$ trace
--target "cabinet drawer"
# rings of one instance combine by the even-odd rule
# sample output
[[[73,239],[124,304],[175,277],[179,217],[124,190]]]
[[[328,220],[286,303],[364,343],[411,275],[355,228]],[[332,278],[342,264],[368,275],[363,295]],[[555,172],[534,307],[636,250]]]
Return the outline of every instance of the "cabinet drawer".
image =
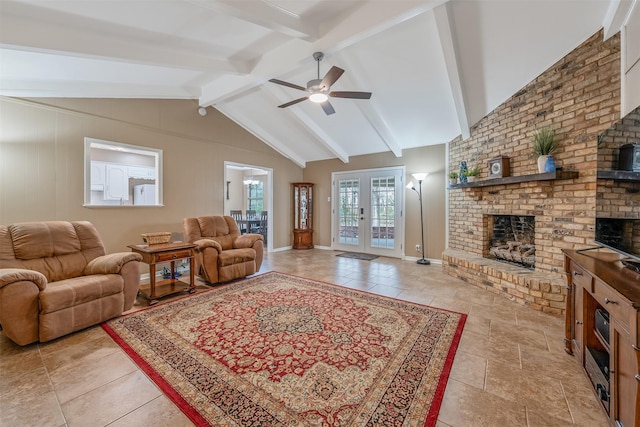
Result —
[[[592,286],[593,281],[593,277],[587,272],[583,269],[574,263],[571,263],[570,268],[571,279],[574,284],[582,287],[589,292],[592,292],[593,287]]]
[[[594,289],[593,296],[603,308],[609,312],[611,318],[615,319],[628,333],[630,330],[630,324],[632,317],[632,313],[635,314],[635,311],[629,302],[610,288],[610,287],[600,280],[596,278]]]
[[[156,262],[162,262],[175,260],[184,258],[188,258],[192,256],[191,250],[185,250],[181,251],[161,253],[156,254]]]

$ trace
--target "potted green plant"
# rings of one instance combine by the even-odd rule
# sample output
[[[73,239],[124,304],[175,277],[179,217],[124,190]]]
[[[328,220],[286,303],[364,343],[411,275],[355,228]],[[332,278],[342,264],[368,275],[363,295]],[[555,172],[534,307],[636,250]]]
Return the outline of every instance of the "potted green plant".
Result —
[[[467,178],[467,182],[474,182],[480,174],[480,169],[478,166],[474,166],[463,172],[463,175]]]
[[[452,171],[448,173],[449,182],[452,186],[453,185],[457,183],[458,176],[459,176],[457,172],[456,171]]]
[[[556,151],[558,147],[555,132],[552,128],[546,127],[535,132],[532,138],[533,149],[534,153],[538,155],[537,164],[539,173],[545,173],[545,166],[549,157],[551,157],[552,153]]]

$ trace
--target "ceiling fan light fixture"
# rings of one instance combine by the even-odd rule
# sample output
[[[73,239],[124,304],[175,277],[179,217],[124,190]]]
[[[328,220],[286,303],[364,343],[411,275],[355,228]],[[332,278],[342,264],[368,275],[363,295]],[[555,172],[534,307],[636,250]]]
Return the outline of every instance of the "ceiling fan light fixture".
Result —
[[[329,99],[328,98],[327,94],[320,92],[316,92],[318,93],[313,93],[309,96],[309,100],[315,103],[321,103],[325,102]]]

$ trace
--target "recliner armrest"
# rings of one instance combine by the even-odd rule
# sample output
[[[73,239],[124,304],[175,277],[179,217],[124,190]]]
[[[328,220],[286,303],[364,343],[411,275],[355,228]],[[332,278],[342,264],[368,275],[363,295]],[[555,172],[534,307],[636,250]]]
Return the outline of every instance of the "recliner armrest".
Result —
[[[208,239],[201,239],[194,242],[193,242],[196,246],[196,251],[201,251],[208,247],[213,247],[211,248],[217,249],[218,252],[222,252],[222,247],[220,243],[214,240]]]
[[[264,240],[263,236],[259,234],[246,234],[238,236],[234,241],[233,244],[234,249],[245,248],[252,248],[256,241]]]
[[[132,252],[121,252],[101,256],[94,259],[88,263],[84,270],[84,275],[103,274],[118,274],[123,266],[128,262],[135,261],[141,261],[142,257],[140,254]]]
[[[30,281],[37,285],[40,290],[45,290],[47,283],[47,278],[41,273],[33,270],[13,268],[6,268],[4,269],[0,269],[0,288],[13,283],[23,281]]]

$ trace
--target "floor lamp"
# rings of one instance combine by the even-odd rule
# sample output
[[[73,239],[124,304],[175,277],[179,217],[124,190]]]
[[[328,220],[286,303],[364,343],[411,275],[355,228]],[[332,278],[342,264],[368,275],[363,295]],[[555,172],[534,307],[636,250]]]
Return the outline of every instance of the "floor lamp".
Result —
[[[421,247],[422,259],[417,260],[417,264],[426,265],[430,264],[429,260],[425,259],[424,234],[423,212],[422,193],[422,182],[428,175],[428,173],[415,173],[411,175],[418,181],[419,187],[419,192],[416,188],[413,182],[409,182],[408,186],[406,187],[415,190],[419,197],[420,208],[421,230]]]

